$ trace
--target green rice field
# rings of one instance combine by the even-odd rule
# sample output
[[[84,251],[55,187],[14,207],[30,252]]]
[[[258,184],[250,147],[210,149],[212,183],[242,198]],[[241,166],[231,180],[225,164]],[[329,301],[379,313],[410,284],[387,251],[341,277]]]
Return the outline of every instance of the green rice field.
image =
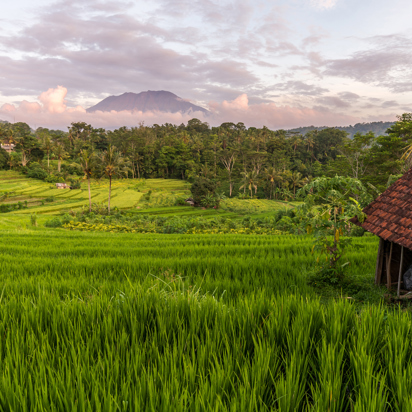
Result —
[[[119,209],[141,214],[149,214],[161,216],[198,216],[207,217],[222,216],[237,218],[249,214],[252,218],[272,216],[277,210],[294,207],[296,203],[279,202],[259,199],[250,200],[228,199],[223,202],[219,210],[212,209],[192,208],[184,206],[175,206],[176,199],[190,197],[190,183],[173,179],[124,179],[112,181],[112,189],[111,206]],[[82,208],[88,207],[89,201],[88,196],[87,183],[83,181],[81,189],[74,190],[64,189],[57,189],[54,184],[28,178],[16,171],[0,171],[0,204],[11,204],[21,202],[27,202],[28,207],[12,212],[16,215],[32,213],[54,215],[71,210],[76,211]],[[102,204],[107,204],[108,198],[108,180],[91,181],[91,197],[93,203]],[[51,203],[44,202],[48,198],[54,198]],[[7,198],[1,199],[2,195],[8,193]],[[147,194],[150,194],[149,200],[145,199]]]
[[[71,410],[198,411],[271,411],[400,411],[411,410],[410,392],[412,381],[409,360],[412,354],[410,314],[402,312],[390,312],[379,306],[357,306],[344,297],[331,302],[323,303],[305,281],[305,274],[312,261],[310,237],[289,236],[191,235],[141,235],[71,232],[41,229],[1,232],[0,251],[1,294],[0,343],[0,410],[27,411]],[[352,276],[372,278],[377,243],[374,237],[359,238],[350,253]]]
[[[316,260],[311,252],[314,241],[310,236],[141,234],[72,231],[46,228],[44,224],[73,193],[61,190],[61,203],[47,204],[0,215],[0,411],[337,411],[412,411],[412,339],[411,316],[408,308],[390,308],[380,300],[384,292],[372,285],[378,241],[370,235],[355,239],[348,253],[349,265],[347,274],[355,287],[330,296],[323,295],[306,282]],[[234,201],[223,213],[238,215],[240,207],[249,208],[252,215],[272,213],[271,203]],[[46,196],[51,189],[40,182],[39,188],[21,178],[14,188],[17,196]],[[168,206],[164,201],[161,206],[132,207],[133,213],[169,215],[184,213],[184,207]],[[129,190],[141,195],[147,189],[133,187],[130,182],[120,181],[117,185],[119,199],[127,199],[125,192]],[[174,195],[183,189],[171,181],[174,189],[163,187],[154,192],[157,182],[141,182],[154,193]],[[38,208],[38,227],[30,226],[30,214]],[[273,210],[281,206],[274,201]]]

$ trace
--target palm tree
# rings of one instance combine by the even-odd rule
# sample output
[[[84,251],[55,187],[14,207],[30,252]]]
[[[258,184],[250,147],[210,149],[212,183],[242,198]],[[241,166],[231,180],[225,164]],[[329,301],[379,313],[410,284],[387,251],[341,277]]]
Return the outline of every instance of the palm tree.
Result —
[[[298,146],[302,143],[302,137],[299,133],[295,132],[292,132],[292,136],[291,139],[292,145],[294,149],[294,157],[296,154],[296,150]]]
[[[270,168],[266,168],[265,170],[265,174],[266,178],[269,182],[270,188],[270,200],[275,190],[276,184],[276,182],[283,180],[281,174],[273,167]]]
[[[90,213],[92,208],[91,203],[91,192],[90,179],[96,172],[98,164],[97,163],[97,159],[96,155],[94,151],[84,149],[86,150],[81,150],[79,158],[79,164],[74,163],[72,166],[80,168],[84,173],[87,180],[88,185],[89,203],[89,211]]]
[[[206,178],[210,178],[209,177],[212,172],[212,170],[209,166],[207,162],[205,164],[201,166],[200,173],[201,174]]]
[[[58,142],[53,148],[53,152],[56,157],[57,157],[58,161],[58,171],[60,174],[61,170],[61,163],[63,159],[67,158],[68,153],[65,150],[62,144],[63,143]]]
[[[304,182],[304,178],[303,180],[302,175],[300,172],[295,171],[291,174],[290,178],[290,182],[293,187],[293,193],[295,198],[296,194],[296,187],[300,187],[303,186]]]
[[[43,137],[43,149],[47,154],[47,158],[48,172],[50,168],[50,163],[49,165],[50,159],[50,154],[52,150],[52,140],[51,140],[49,135],[47,134],[46,133]]]
[[[255,195],[257,191],[257,182],[258,184],[257,178],[257,174],[254,170],[250,172],[240,172],[243,176],[243,185],[238,189],[242,189],[248,188],[250,192],[250,197],[252,198],[253,196],[252,191],[254,187],[255,191]]]
[[[106,175],[109,179],[109,186],[108,207],[108,211],[110,215],[111,186],[112,178],[121,175],[122,173],[126,173],[131,169],[128,169],[128,165],[125,159],[121,154],[113,145],[109,145],[107,150],[102,153],[101,158],[101,162],[102,174]]]

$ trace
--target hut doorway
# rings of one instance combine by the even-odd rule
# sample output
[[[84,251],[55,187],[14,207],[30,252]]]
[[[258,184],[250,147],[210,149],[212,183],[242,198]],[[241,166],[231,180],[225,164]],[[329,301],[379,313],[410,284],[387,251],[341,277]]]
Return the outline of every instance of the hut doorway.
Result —
[[[403,275],[412,263],[412,251],[394,242],[391,242],[380,238],[375,276],[375,284],[385,284],[388,289],[396,288],[398,294],[409,292],[403,288]]]

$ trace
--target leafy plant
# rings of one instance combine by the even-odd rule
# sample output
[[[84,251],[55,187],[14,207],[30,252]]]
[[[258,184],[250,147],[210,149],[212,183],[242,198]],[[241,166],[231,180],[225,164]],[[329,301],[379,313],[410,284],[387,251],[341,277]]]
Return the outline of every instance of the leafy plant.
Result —
[[[360,182],[350,178],[340,178],[336,177],[332,179],[324,178],[316,179],[304,188],[308,193],[302,206],[298,208],[298,213],[305,218],[301,221],[307,232],[315,237],[312,253],[318,253],[317,261],[320,279],[335,285],[342,280],[344,271],[349,262],[342,263],[342,259],[348,246],[352,243],[352,238],[344,237],[350,224],[349,220],[356,216],[362,222],[365,216],[358,201],[349,196],[349,194],[357,194],[362,186]]]

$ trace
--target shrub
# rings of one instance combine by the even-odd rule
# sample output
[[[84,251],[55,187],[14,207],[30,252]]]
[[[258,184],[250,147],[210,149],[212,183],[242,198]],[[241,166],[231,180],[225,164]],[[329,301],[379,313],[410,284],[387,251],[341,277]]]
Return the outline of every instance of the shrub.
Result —
[[[30,219],[31,217],[31,226],[37,227],[37,215],[38,214],[35,213],[31,214]]]
[[[214,182],[209,179],[201,177],[195,180],[190,189],[192,196],[196,204],[201,204],[208,195],[210,199],[211,198],[215,197],[216,185]]]
[[[61,219],[57,217],[54,217],[53,219],[46,221],[45,226],[45,227],[54,228],[62,227],[63,225],[63,223]]]
[[[49,174],[44,180],[49,183],[63,183],[65,182],[63,177],[54,175],[55,174]]]
[[[41,180],[45,180],[48,176],[47,172],[41,168],[41,166],[36,162],[34,162],[30,164],[30,165],[27,169],[27,176],[31,178],[33,178]]]
[[[71,179],[69,180],[71,189],[81,189],[81,179]]]
[[[187,200],[183,197],[178,197],[177,199],[176,197],[175,204],[173,205],[178,206],[185,206],[190,205],[185,201]]]

